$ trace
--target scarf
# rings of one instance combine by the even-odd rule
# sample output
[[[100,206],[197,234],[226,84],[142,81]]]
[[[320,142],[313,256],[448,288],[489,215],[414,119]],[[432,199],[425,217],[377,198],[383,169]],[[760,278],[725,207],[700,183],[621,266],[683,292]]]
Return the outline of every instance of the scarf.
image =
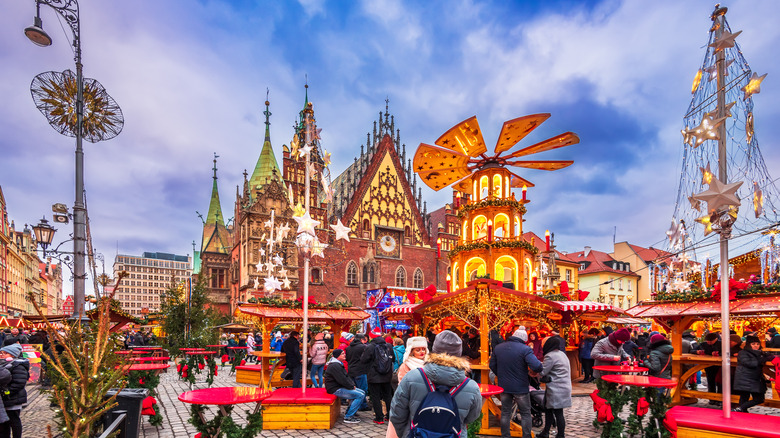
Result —
[[[425,362],[423,359],[419,359],[412,356],[410,356],[403,362],[410,368],[408,369],[412,370],[423,367],[423,366]]]

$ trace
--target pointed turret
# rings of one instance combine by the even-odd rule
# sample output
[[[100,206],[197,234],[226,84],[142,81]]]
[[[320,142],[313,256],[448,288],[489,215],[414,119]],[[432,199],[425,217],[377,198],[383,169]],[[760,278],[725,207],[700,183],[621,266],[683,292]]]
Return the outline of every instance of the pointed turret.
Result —
[[[282,177],[270,140],[270,120],[271,113],[269,109],[270,102],[265,100],[266,109],[263,113],[266,118],[265,123],[266,127],[265,132],[265,137],[262,149],[255,168],[249,181],[250,198],[254,198],[254,191],[259,187],[261,187],[273,180],[277,180],[282,187],[285,187]]]
[[[212,191],[208,213],[204,224],[202,241],[201,252],[227,253],[229,249],[229,233],[225,226],[219,197],[216,171],[217,173],[216,160],[219,156],[214,153],[213,182]]]

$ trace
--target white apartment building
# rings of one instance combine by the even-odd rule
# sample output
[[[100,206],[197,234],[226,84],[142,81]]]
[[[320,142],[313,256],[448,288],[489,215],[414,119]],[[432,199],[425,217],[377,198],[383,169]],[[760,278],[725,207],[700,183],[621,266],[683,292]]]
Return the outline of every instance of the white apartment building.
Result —
[[[118,254],[113,265],[114,278],[122,271],[127,271],[129,275],[121,282],[114,298],[121,302],[123,310],[137,317],[142,317],[149,313],[154,313],[160,310],[160,294],[173,284],[177,284],[192,276],[192,257],[158,252],[145,252],[140,256]]]

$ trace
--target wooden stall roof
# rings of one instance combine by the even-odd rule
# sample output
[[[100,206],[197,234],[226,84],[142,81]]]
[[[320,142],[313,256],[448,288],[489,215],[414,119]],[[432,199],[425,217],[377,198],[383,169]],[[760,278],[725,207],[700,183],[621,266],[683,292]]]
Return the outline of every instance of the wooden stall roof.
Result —
[[[677,319],[687,316],[711,316],[720,314],[720,302],[715,300],[700,300],[702,301],[682,302],[648,302],[639,304],[627,310],[630,315],[644,319],[653,318],[663,318],[671,320]],[[729,313],[737,315],[743,314],[774,315],[780,313],[780,294],[773,294],[769,295],[759,295],[740,297],[729,302]]]
[[[251,327],[241,324],[237,323],[230,323],[213,327],[219,329],[223,331],[232,331],[245,332],[254,331]]]
[[[297,309],[258,305],[240,306],[234,311],[234,316],[239,316],[244,315],[272,319],[278,319],[288,321],[299,321],[303,319],[303,309]],[[371,315],[360,309],[356,308],[308,308],[308,318],[311,320],[326,321],[335,320],[345,320],[358,321],[366,319]]]

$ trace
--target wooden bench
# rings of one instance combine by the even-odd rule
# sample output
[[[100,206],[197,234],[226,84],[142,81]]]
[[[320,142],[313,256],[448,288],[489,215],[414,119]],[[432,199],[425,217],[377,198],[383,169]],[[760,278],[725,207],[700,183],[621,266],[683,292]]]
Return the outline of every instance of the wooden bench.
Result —
[[[738,438],[742,437],[763,438],[780,438],[780,417],[748,413],[732,412],[729,419],[723,418],[721,410],[686,406],[675,406],[667,411],[664,425],[672,433],[672,437],[683,438],[707,438],[711,437],[724,438]]]
[[[242,365],[240,366],[236,366],[235,371],[236,383],[243,383],[262,386],[262,365]],[[279,368],[274,371],[269,383],[270,387],[274,388],[287,387],[292,387],[292,380],[289,379],[285,380],[281,379],[281,374],[284,368]],[[313,385],[311,379],[307,377],[307,386]],[[270,374],[272,370],[269,370],[266,375]]]
[[[263,415],[263,430],[303,429],[329,429],[333,427],[338,418],[340,411],[340,400],[334,395],[328,394],[324,388],[307,388],[304,396],[301,388],[280,388],[275,390],[271,396],[262,401]]]

